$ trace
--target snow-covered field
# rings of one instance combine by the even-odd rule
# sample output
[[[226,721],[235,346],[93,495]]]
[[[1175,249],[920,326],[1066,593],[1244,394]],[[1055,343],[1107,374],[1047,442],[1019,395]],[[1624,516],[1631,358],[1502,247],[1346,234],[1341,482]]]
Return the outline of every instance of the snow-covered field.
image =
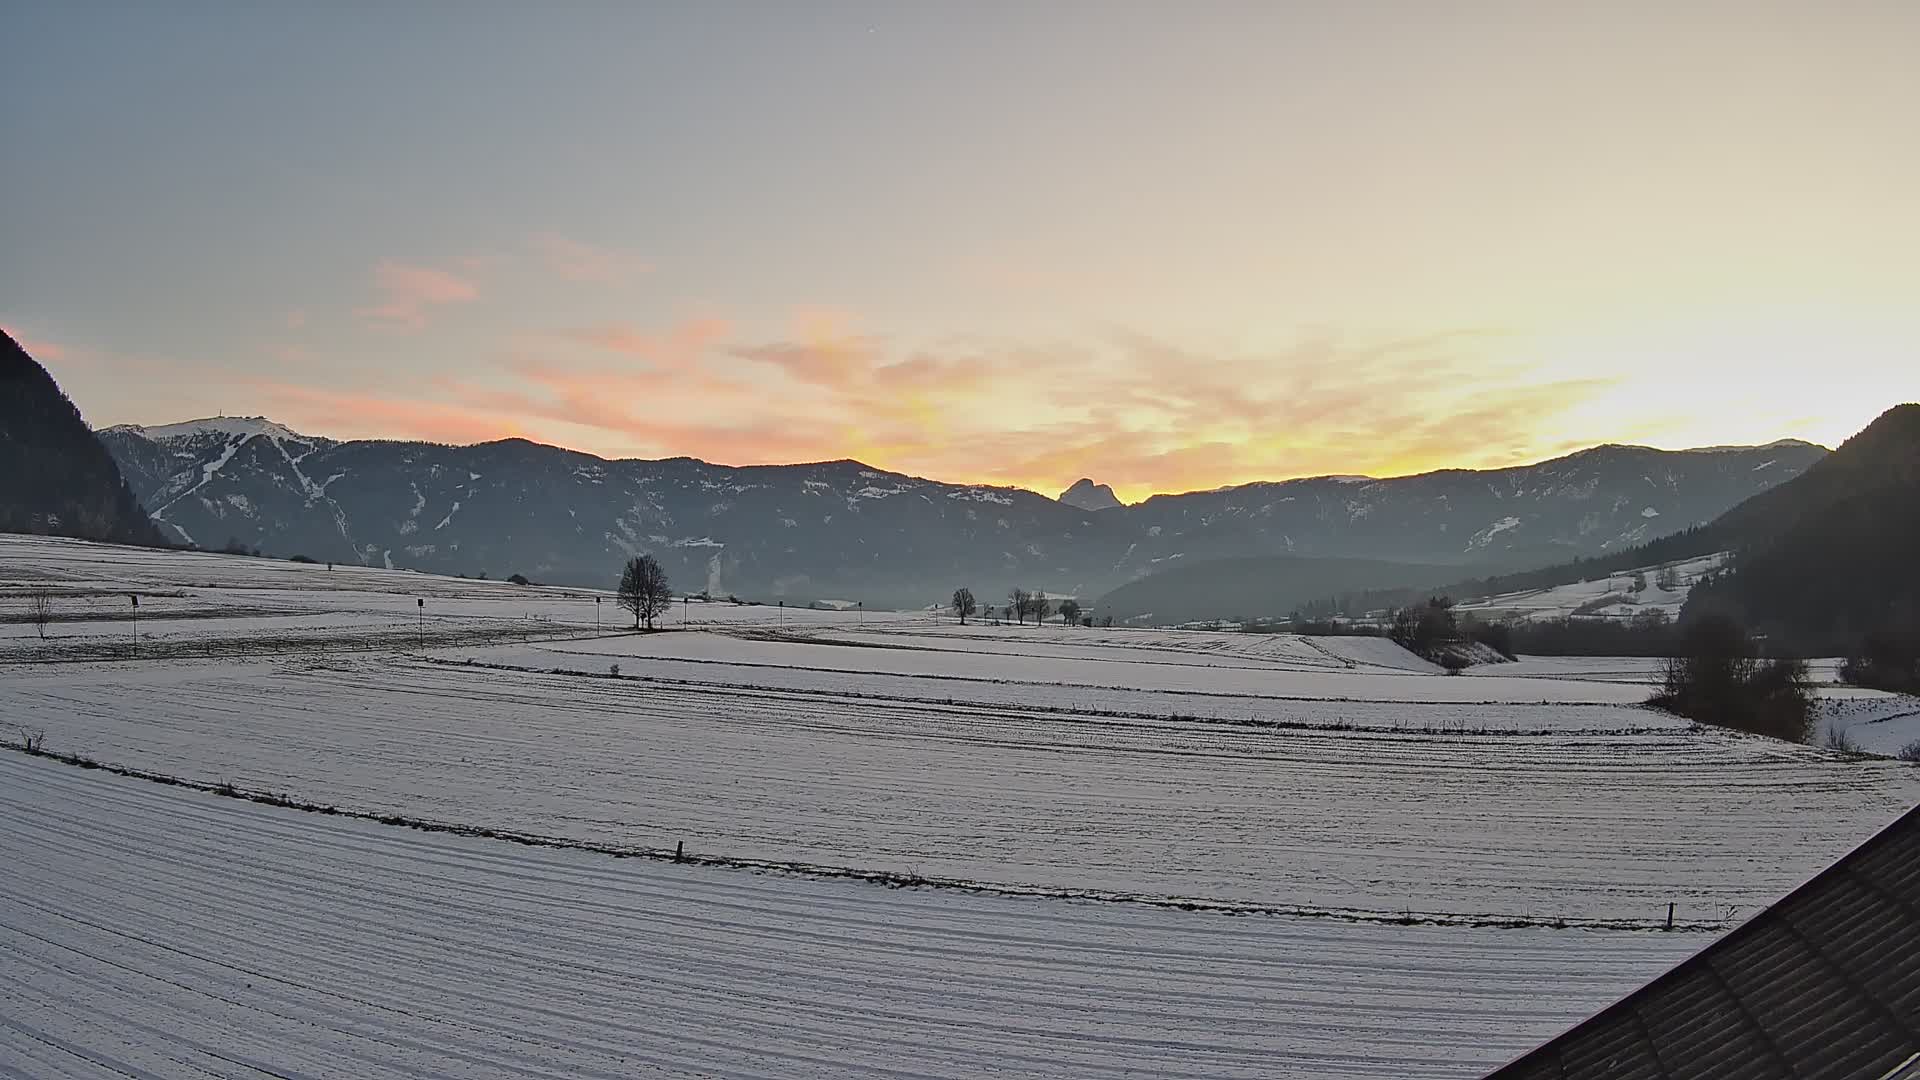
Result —
[[[1125,905],[1008,898],[680,866],[428,833],[266,807],[0,753],[0,956],[0,1074],[35,1077],[579,1077],[690,1076],[784,1080],[795,1077],[1476,1077],[1704,945],[1705,935],[1373,925],[1283,918],[1236,918]]]
[[[0,1075],[194,1075],[459,1075],[980,1076],[1473,1076],[1619,996],[1823,867],[1920,799],[1920,767],[1696,728],[1637,705],[1657,671],[1644,660],[1534,661],[1452,679],[1382,640],[957,624],[928,614],[677,605],[654,636],[613,632],[622,614],[587,592],[0,536],[0,729],[43,731],[47,750],[211,786],[594,849],[558,849],[287,810],[0,751],[1,865],[0,949],[26,980],[0,980]],[[1917,725],[1887,695],[1832,695],[1830,714],[1889,747]],[[30,589],[50,589],[57,616],[44,642],[20,612]],[[120,609],[128,591],[142,595],[139,649]],[[703,866],[658,861],[681,842]],[[1682,931],[1655,932],[1673,902]]]

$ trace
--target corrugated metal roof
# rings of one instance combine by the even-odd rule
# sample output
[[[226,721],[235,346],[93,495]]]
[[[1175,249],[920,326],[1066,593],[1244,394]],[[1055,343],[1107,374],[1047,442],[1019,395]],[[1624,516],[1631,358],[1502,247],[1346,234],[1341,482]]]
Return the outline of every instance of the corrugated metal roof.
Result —
[[[1876,1080],[1920,1079],[1920,857],[1920,806],[1765,911],[1637,992],[1490,1076],[1488,1080],[1724,1080],[1817,1078]]]

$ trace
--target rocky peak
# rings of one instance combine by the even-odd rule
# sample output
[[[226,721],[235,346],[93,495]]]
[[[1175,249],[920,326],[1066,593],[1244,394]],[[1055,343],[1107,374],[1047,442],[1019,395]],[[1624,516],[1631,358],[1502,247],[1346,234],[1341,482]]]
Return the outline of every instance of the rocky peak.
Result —
[[[1122,503],[1116,497],[1110,486],[1103,484],[1095,484],[1091,479],[1082,477],[1059,496],[1057,501],[1087,511],[1096,511],[1120,507]]]

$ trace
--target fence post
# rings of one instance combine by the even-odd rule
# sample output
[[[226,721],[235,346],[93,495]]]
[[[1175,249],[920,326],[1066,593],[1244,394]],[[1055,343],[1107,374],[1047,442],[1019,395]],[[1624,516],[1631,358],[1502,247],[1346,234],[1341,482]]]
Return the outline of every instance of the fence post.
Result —
[[[684,861],[684,841],[678,841],[676,844],[676,850],[674,860],[677,864]]]
[[[1669,931],[1673,930],[1675,906],[1673,902],[1670,901],[1665,930]]]

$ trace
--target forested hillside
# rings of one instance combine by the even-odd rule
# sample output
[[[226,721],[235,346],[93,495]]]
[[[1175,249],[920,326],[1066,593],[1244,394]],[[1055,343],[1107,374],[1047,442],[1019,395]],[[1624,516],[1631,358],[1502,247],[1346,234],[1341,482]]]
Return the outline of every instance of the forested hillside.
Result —
[[[162,538],[124,481],[115,462],[49,373],[11,337],[0,331],[0,532],[58,535],[131,544],[161,544]]]
[[[1713,527],[1738,540],[1732,570],[1692,593],[1686,616],[1712,611],[1728,613],[1779,645],[1804,653],[1831,654],[1851,652],[1867,634],[1920,635],[1920,405],[1908,404],[1890,410],[1804,474],[1733,509]]]

